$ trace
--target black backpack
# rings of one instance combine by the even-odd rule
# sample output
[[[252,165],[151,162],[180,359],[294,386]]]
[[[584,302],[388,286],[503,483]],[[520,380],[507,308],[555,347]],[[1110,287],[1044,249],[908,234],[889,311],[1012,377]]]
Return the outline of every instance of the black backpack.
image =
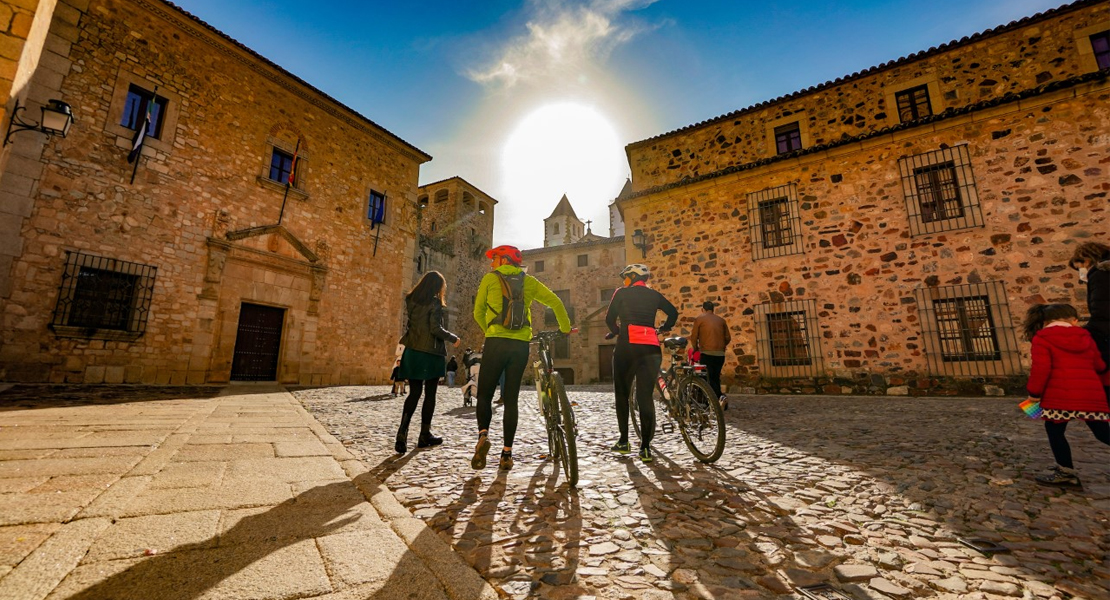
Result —
[[[494,311],[496,315],[486,326],[498,323],[507,329],[518,330],[522,328],[528,323],[527,310],[524,301],[524,283],[526,275],[523,271],[511,275],[507,275],[494,270],[500,281],[502,293],[502,310],[499,314]],[[492,306],[488,307],[492,310]]]

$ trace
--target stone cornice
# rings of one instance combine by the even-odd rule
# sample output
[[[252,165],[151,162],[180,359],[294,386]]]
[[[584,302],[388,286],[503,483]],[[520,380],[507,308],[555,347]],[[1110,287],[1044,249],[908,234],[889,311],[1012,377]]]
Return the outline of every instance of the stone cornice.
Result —
[[[222,54],[236,60],[264,78],[333,117],[391,147],[419,164],[430,161],[432,157],[359,113],[200,19],[166,0],[129,0],[140,8],[167,21],[189,35],[207,44]]]
[[[606,238],[556,246],[528,249],[522,250],[522,256],[534,257],[539,255],[556,254],[562,251],[589,249],[605,245],[624,246],[624,236],[614,236],[616,237]]]

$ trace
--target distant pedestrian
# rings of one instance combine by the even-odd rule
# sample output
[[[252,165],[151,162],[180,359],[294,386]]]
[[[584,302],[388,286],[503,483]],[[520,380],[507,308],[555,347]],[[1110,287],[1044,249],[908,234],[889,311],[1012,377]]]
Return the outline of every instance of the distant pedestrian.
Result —
[[[397,359],[394,367],[390,376],[390,380],[392,381],[391,395],[395,397],[400,394],[405,394],[405,381],[400,378],[400,368],[401,360]]]
[[[726,357],[726,352],[728,345],[731,341],[731,334],[727,324],[723,318],[715,314],[714,309],[717,304],[708,300],[702,303],[703,313],[695,319],[689,341],[689,346],[692,352],[700,352],[700,361],[707,367],[709,384],[721,404],[723,409],[727,409],[727,396],[721,392],[721,373]]]
[[[1084,421],[1098,440],[1110,446],[1110,415],[1099,375],[1107,369],[1090,334],[1078,326],[1078,314],[1075,308],[1066,304],[1047,305],[1036,305],[1029,309],[1024,324],[1024,333],[1032,343],[1032,363],[1027,388],[1030,399],[1039,400],[1046,431],[1056,464],[1051,473],[1034,478],[1039,484],[1066,487],[1082,487],[1073,463],[1070,448],[1064,434],[1069,421],[1078,420]]]
[[[455,355],[452,354],[446,366],[446,378],[448,387],[454,388],[456,376],[458,368],[458,363]]]
[[[444,376],[446,363],[446,341],[458,347],[460,341],[458,336],[444,329],[444,300],[446,292],[446,282],[438,271],[428,271],[406,297],[406,306],[408,317],[406,332],[400,341],[405,347],[401,360],[399,377],[408,380],[411,388],[405,400],[401,422],[396,436],[395,451],[400,454],[407,452],[407,436],[409,425],[422,392],[425,394],[421,417],[421,427],[417,448],[440,445],[443,440],[431,434],[430,427],[435,407],[436,392],[440,378]]]
[[[1095,242],[1088,242],[1078,246],[1069,262],[1069,266],[1079,272],[1079,281],[1087,286],[1087,305],[1089,319],[1085,327],[1094,339],[1104,362],[1110,365],[1110,246]],[[1102,375],[1104,390],[1110,402],[1110,370]]]

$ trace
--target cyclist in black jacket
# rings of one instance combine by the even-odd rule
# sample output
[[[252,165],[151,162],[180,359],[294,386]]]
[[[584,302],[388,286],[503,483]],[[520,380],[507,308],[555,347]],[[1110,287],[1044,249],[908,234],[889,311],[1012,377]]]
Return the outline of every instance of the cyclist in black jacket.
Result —
[[[659,372],[662,356],[655,327],[657,311],[664,311],[666,320],[658,332],[665,332],[671,329],[679,317],[676,308],[658,292],[645,285],[650,276],[650,268],[641,264],[630,264],[620,273],[624,286],[616,291],[609,305],[605,320],[610,332],[609,337],[617,336],[618,340],[613,357],[614,386],[620,439],[611,449],[624,455],[630,452],[628,437],[629,401],[632,379],[636,380],[635,396],[640,415],[641,445],[639,456],[644,463],[652,461],[650,443],[655,431],[655,414],[652,393]]]

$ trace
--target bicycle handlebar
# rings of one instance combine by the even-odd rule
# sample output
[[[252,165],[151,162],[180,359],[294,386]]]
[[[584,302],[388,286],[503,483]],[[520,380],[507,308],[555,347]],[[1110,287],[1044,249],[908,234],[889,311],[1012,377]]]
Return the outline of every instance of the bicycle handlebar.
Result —
[[[563,333],[558,330],[547,330],[534,332],[532,341],[538,341],[542,339],[547,340],[568,336],[571,334],[579,332],[579,328],[574,327],[567,333]]]

